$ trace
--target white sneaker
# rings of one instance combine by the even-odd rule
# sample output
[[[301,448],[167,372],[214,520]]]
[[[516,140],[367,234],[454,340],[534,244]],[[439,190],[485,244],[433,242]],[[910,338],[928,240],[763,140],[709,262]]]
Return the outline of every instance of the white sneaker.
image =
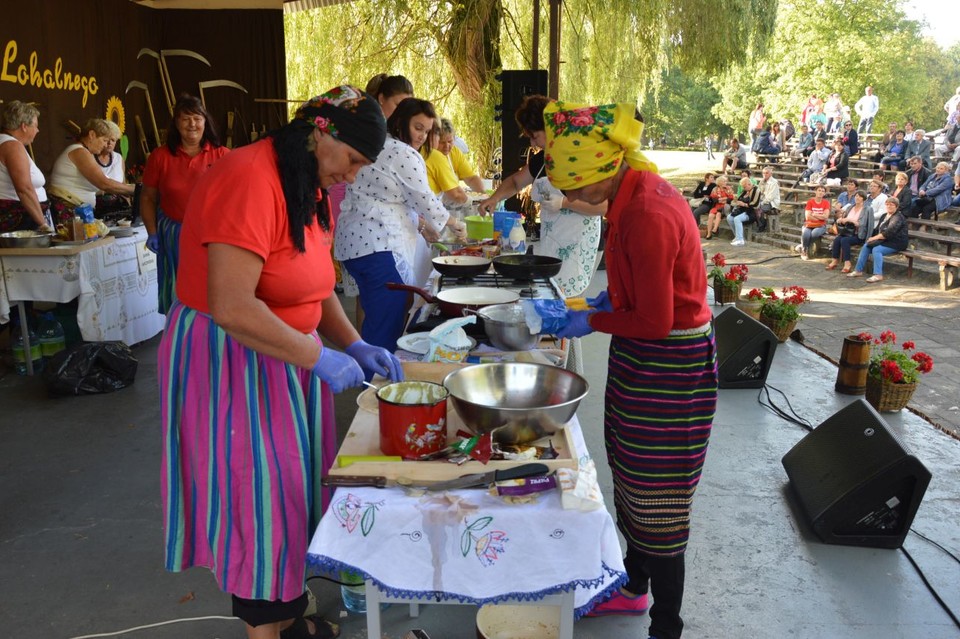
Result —
[[[801,253],[801,260],[806,261],[809,259],[807,253],[803,252],[805,253]]]
[[[801,254],[803,253],[803,248],[802,244],[799,244],[794,247],[794,251]]]
[[[746,241],[742,240],[738,240],[734,240],[729,243],[733,246],[744,246]]]

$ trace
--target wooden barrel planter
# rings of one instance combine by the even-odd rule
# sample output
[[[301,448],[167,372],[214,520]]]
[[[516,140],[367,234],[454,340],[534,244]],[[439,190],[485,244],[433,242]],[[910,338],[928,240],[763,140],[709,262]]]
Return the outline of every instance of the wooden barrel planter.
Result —
[[[871,347],[871,341],[858,340],[856,336],[844,337],[835,388],[836,392],[852,395],[860,395],[865,394]]]

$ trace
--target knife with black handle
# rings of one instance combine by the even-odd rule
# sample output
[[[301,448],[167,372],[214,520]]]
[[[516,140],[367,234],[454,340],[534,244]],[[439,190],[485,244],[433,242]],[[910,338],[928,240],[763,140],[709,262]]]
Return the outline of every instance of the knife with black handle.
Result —
[[[326,475],[321,478],[322,485],[329,486],[337,486],[374,487],[378,488],[395,487],[417,488],[429,491],[441,491],[467,488],[486,487],[495,482],[528,477],[545,475],[550,472],[549,467],[541,463],[527,463],[510,468],[480,473],[473,473],[449,480],[428,483],[403,478],[393,479],[381,476]]]

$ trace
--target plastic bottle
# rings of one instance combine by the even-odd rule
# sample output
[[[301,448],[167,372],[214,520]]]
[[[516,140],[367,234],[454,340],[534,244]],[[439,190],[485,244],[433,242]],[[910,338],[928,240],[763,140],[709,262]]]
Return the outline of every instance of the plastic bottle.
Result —
[[[521,218],[518,218],[514,220],[513,226],[509,234],[509,243],[511,252],[523,254],[526,252],[526,233],[523,227]]]
[[[362,576],[351,571],[340,571],[340,580],[346,584],[354,584],[352,585],[341,585],[341,594],[344,606],[348,612],[359,614],[366,614],[366,606],[365,585]]]
[[[38,327],[39,342],[43,359],[46,363],[57,353],[65,349],[66,345],[65,340],[65,334],[62,326],[55,318],[52,312],[44,313]]]
[[[12,335],[11,344],[16,372],[20,375],[27,375],[25,346],[22,331],[18,321],[15,320],[12,329]],[[38,338],[34,331],[27,327],[27,332],[30,342],[30,354],[34,373],[41,371],[43,363],[41,347]]]

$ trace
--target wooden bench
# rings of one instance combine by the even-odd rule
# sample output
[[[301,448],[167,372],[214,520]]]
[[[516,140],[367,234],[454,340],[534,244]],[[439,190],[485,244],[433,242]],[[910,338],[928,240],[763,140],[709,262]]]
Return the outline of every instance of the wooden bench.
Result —
[[[913,261],[916,259],[930,262],[938,264],[940,279],[939,287],[941,291],[945,291],[957,285],[958,281],[958,267],[960,267],[960,257],[950,256],[921,250],[910,249],[899,252],[907,261],[907,275],[909,279],[913,274]]]
[[[938,233],[910,230],[909,235],[910,239],[918,240],[922,240],[945,245],[946,257],[951,257],[953,247],[960,244],[960,236],[954,236]]]

